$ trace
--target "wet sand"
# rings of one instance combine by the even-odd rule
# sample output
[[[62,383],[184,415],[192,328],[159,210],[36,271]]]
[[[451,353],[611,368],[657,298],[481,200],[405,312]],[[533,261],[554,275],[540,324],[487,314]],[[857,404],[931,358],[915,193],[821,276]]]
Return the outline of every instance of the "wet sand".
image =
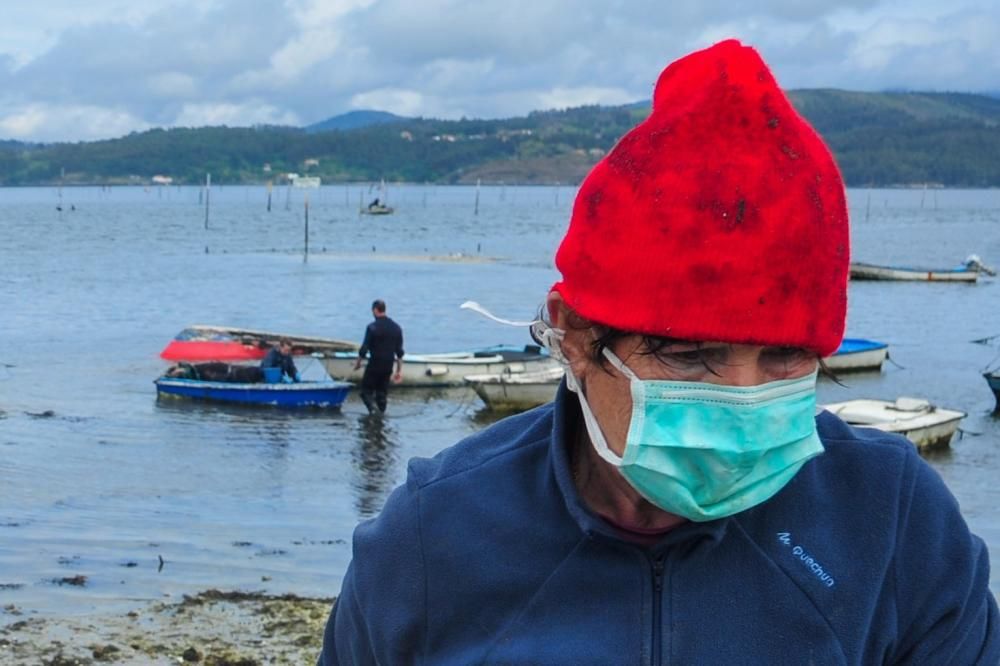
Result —
[[[21,616],[21,611],[11,604],[0,609],[4,620],[16,620],[0,628],[0,665],[37,663],[55,666],[109,664],[203,664],[209,666],[253,666],[259,664],[314,664],[321,648],[323,630],[333,599],[302,598],[295,595],[272,596],[259,593],[227,592],[212,589],[175,601],[154,602],[122,614],[50,618]]]

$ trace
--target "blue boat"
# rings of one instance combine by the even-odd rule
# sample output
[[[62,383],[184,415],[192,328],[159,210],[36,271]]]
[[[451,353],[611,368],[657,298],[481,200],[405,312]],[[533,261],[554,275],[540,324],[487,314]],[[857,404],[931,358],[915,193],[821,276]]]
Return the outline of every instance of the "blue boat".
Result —
[[[996,400],[995,411],[996,413],[1000,414],[1000,369],[998,369],[993,371],[984,373],[984,376],[987,381],[989,386],[993,392]]]
[[[210,401],[289,408],[313,407],[318,408],[340,408],[353,385],[347,382],[329,381],[308,381],[293,383],[264,383],[260,382],[246,383],[209,381],[183,378],[162,377],[154,381],[159,396],[168,396]]]
[[[888,344],[860,338],[845,338],[835,353],[825,359],[825,364],[829,369],[841,372],[848,371],[879,370],[888,355]]]

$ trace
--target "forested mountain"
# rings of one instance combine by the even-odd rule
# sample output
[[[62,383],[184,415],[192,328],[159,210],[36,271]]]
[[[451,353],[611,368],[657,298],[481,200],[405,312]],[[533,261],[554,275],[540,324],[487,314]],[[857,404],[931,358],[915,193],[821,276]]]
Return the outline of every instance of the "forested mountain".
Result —
[[[333,130],[350,130],[373,125],[402,121],[408,119],[388,112],[368,110],[357,110],[341,114],[307,126],[303,129],[309,132],[319,132]]]
[[[103,141],[39,145],[0,141],[0,185],[68,183],[146,183],[155,175],[168,175],[177,183],[200,183],[208,171],[216,183],[280,181],[287,172],[321,176],[324,182],[379,180],[451,183],[578,183],[591,165],[613,146],[619,137],[648,114],[648,106],[635,104],[617,107],[590,106],[556,111],[534,112],[525,117],[496,120],[441,120],[402,118],[381,113],[341,116],[330,120],[339,128],[327,130],[266,126],[247,128],[220,127],[157,129]],[[850,186],[883,186],[922,184],[977,187],[1000,186],[1000,100],[988,96],[944,93],[866,93],[824,89],[790,91],[791,100],[825,137],[836,155]]]

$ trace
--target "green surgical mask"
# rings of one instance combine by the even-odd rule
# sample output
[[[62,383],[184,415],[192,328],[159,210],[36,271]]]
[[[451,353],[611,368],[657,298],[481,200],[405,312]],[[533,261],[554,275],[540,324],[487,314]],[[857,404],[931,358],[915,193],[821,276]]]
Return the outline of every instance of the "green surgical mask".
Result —
[[[574,374],[566,373],[568,388],[578,394],[589,437],[600,457],[615,466],[640,495],[664,511],[696,521],[707,521],[733,515],[764,502],[781,490],[808,460],[824,452],[815,425],[816,402],[815,397],[816,371],[799,379],[776,381],[756,386],[742,387],[693,382],[642,380],[607,348],[603,353],[613,365],[629,378],[633,405],[625,449],[621,458],[611,451]]]

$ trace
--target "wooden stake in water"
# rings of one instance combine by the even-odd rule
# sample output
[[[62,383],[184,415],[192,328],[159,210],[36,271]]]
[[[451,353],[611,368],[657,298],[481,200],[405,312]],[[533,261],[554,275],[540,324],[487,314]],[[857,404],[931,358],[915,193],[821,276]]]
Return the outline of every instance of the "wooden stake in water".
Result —
[[[476,191],[475,196],[475,200],[474,215],[478,215],[479,202],[480,198],[480,191],[481,179],[477,179]]]
[[[206,173],[205,194],[204,202],[205,206],[205,215],[204,228],[207,230],[209,226],[210,198],[211,177],[210,173]]]
[[[865,221],[867,223],[869,219],[870,215],[871,193],[869,192],[867,196],[866,204],[866,208]]]
[[[309,247],[309,203],[308,194],[305,194],[304,199],[304,253],[303,260],[305,263],[308,259]]]
[[[267,212],[271,212],[272,198],[272,188],[273,182],[268,180],[267,187],[267,206],[266,208]]]
[[[64,167],[61,167],[60,174],[60,178],[58,186],[58,198],[57,211],[61,214],[63,207],[63,192],[62,190],[65,171]]]

